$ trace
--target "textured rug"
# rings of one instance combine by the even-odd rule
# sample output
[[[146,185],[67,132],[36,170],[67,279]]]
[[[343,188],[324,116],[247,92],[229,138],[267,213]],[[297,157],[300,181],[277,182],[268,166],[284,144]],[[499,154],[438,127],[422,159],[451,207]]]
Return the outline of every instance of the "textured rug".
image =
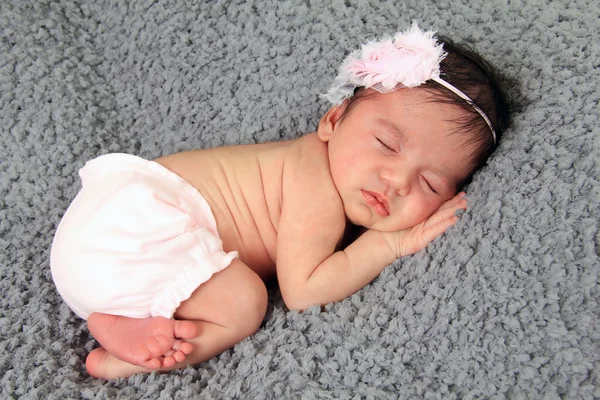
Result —
[[[600,11],[596,0],[543,2],[534,0],[346,1],[249,1],[3,0],[0,7],[0,397],[4,399],[200,398],[205,399],[391,399],[395,398],[466,399],[480,398],[585,399],[600,398],[599,213],[600,209],[599,154]],[[291,138],[312,131],[328,105],[318,96],[327,90],[343,57],[369,38],[407,28],[412,20],[475,47],[520,83],[511,87],[511,96],[523,105],[493,158],[467,188],[471,206],[458,224],[424,251],[393,263],[379,278],[347,300],[301,313],[287,311],[275,289],[263,326],[256,334],[207,363],[166,374],[139,375],[111,382],[95,380],[85,373],[84,357],[96,344],[81,321],[64,305],[51,282],[48,253],[57,223],[80,187],[77,172],[86,160],[111,152],[133,153],[149,159],[181,150]]]

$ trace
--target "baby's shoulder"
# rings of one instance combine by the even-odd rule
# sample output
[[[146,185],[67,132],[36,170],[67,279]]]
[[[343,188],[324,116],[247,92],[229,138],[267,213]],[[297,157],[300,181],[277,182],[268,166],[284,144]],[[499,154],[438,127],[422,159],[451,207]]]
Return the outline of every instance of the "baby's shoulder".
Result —
[[[329,167],[327,145],[320,140],[315,134],[309,134],[295,141],[290,148],[284,164],[282,182],[282,216],[280,226],[286,227],[286,234],[282,240],[295,240],[299,237],[315,237],[318,229],[318,236],[335,248],[340,242],[344,233],[345,217],[342,201],[332,179]]]

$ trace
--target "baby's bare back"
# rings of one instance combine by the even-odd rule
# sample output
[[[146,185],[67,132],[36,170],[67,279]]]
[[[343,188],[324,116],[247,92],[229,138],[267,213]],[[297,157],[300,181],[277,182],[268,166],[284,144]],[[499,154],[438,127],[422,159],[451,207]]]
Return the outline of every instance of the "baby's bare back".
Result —
[[[296,140],[288,141],[250,145],[232,146],[198,150],[174,154],[155,160],[190,183],[205,197],[214,214],[225,251],[238,251],[241,260],[265,280],[275,277],[275,266],[278,232],[282,201],[282,177],[286,159],[290,154],[289,149]]]

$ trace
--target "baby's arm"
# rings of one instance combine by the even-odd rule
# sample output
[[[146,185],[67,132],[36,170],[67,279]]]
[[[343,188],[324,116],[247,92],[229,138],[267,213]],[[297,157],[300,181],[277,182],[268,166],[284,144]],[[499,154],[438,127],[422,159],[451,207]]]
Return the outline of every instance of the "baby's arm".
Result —
[[[336,251],[336,246],[342,237],[345,225],[345,217],[341,200],[332,182],[328,167],[326,147],[310,141],[310,137],[303,143],[298,143],[284,169],[282,212],[279,225],[277,253],[277,275],[283,299],[290,309],[305,309],[311,305],[324,304],[346,298],[363,287],[380,274],[382,270],[400,256],[411,254],[423,248],[456,221],[455,210],[467,205],[465,200],[456,196],[425,221],[413,228],[399,232],[383,232],[368,230],[342,251]]]
[[[282,211],[279,224],[277,252],[277,273],[281,292],[286,305],[291,309],[303,309],[315,304],[322,304],[344,299],[367,284],[395,259],[395,255],[388,241],[380,232],[368,231],[343,251],[335,251],[343,235],[346,222],[341,200],[332,181],[328,166],[327,147],[313,135],[301,138],[293,145],[284,168]]]

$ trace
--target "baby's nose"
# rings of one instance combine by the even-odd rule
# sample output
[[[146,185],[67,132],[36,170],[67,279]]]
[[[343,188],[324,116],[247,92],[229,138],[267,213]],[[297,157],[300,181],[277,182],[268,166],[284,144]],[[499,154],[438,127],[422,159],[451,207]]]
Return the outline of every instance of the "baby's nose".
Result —
[[[393,171],[391,170],[386,172],[381,176],[389,182],[390,190],[400,196],[406,196],[410,191],[410,182],[411,180],[409,174],[404,171]]]
[[[410,190],[410,184],[408,179],[399,179],[395,185],[396,191],[399,196],[405,196],[409,194]]]

